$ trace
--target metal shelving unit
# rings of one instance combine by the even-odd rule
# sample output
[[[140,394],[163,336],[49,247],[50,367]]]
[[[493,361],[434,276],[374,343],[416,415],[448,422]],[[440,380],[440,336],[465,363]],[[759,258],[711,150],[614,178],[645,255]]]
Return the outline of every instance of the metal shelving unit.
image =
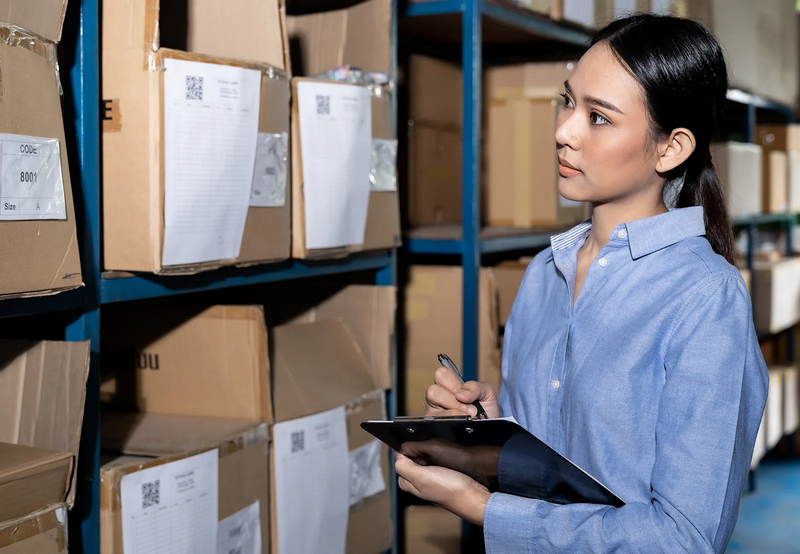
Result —
[[[70,551],[76,554],[98,554],[100,550],[100,505],[99,482],[100,454],[100,383],[99,374],[101,305],[302,278],[371,271],[377,285],[395,285],[397,273],[397,255],[395,250],[383,250],[358,254],[340,260],[318,261],[294,260],[245,268],[227,268],[191,276],[163,276],[144,274],[102,273],[101,268],[101,224],[100,51],[100,0],[77,0],[69,3],[62,41],[59,49],[64,89],[63,104],[81,258],[84,287],[51,296],[0,301],[0,318],[25,316],[62,317],[65,322],[64,339],[70,341],[91,340],[91,366],[88,380],[78,472],[76,505],[69,515]],[[396,17],[392,19],[392,81],[396,74]],[[390,418],[396,413],[396,377],[387,398]],[[393,98],[393,108],[396,115],[396,102]],[[76,140],[71,140],[71,129]]]

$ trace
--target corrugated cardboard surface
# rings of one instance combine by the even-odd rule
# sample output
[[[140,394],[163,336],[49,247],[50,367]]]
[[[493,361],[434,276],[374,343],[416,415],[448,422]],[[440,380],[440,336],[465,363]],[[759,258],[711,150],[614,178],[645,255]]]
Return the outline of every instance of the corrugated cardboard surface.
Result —
[[[349,8],[307,15],[287,17],[287,32],[292,60],[292,74],[299,76],[310,76],[317,75],[343,65],[352,65],[366,71],[390,72],[391,68],[391,24],[392,0],[365,0]]]
[[[341,321],[327,320],[313,323],[281,326],[272,329],[273,396],[276,422],[287,421],[341,406],[375,389],[376,385],[367,367],[364,355],[350,329]]]
[[[783,151],[796,150],[800,150],[800,125],[796,124],[790,124],[786,125],[759,125],[756,129],[756,143],[760,145],[764,150],[779,150]]]
[[[187,457],[215,448],[219,448],[219,519],[223,519],[259,500],[262,548],[268,554],[270,546],[269,433],[267,424],[254,425],[247,422],[239,422],[239,430],[231,420],[213,420],[209,418],[195,418],[146,414],[138,418],[140,426],[131,432],[128,439],[119,442],[116,438],[117,432],[105,423],[108,417],[103,418],[103,440],[110,434],[115,436],[113,444],[123,444],[123,450],[142,455],[161,456],[153,458],[123,456],[104,465],[101,470],[101,554],[122,554],[122,526],[120,508],[120,484],[124,475]],[[129,422],[124,418],[116,418],[115,425],[124,430]]]
[[[367,214],[364,243],[335,248],[311,249],[306,248],[305,229],[305,214],[301,143],[299,115],[299,106],[297,100],[297,83],[309,79],[293,78],[292,83],[293,99],[292,103],[291,160],[291,185],[293,197],[292,208],[292,257],[302,259],[317,259],[342,258],[352,253],[367,250],[398,247],[401,243],[399,212],[399,201],[397,192],[377,191],[370,192]],[[373,92],[371,99],[372,121],[372,138],[393,138],[394,134],[391,125],[391,112],[389,96],[384,94],[377,95]],[[358,86],[348,83],[329,82],[345,86]]]
[[[763,178],[762,211],[765,213],[777,213],[786,212],[788,207],[788,159],[786,151],[772,150],[763,152]]]
[[[461,543],[462,521],[459,517],[444,509],[436,506],[411,506],[405,509],[405,530],[406,552],[416,554],[459,554],[461,550]]]
[[[757,214],[761,212],[762,192],[763,185],[762,158],[762,149],[759,145],[731,142],[712,144],[711,151],[712,157],[726,195],[729,210],[733,217]]]
[[[458,267],[434,266],[411,266],[408,285],[405,290],[405,364],[404,373],[406,396],[405,411],[407,415],[419,415],[423,413],[422,405],[427,388],[433,383],[434,372],[438,368],[437,353],[446,353],[461,367],[462,343],[462,270]],[[490,268],[483,268],[480,274],[478,353],[479,364],[478,379],[493,384],[499,392],[501,382],[496,295],[496,287],[493,273]]]
[[[37,342],[17,341],[1,341],[0,346],[0,442],[10,443],[71,453],[77,462],[85,399],[85,391],[89,368],[89,343],[46,341]],[[76,475],[73,474],[66,501],[70,506],[74,504]]]
[[[103,130],[104,268],[110,270],[143,271],[165,273],[194,273],[227,265],[250,265],[257,262],[278,261],[289,257],[291,193],[287,189],[287,205],[282,208],[253,208],[249,209],[239,259],[162,268],[164,175],[163,160],[163,59],[170,58],[244,67],[263,71],[262,81],[259,132],[283,133],[289,130],[288,107],[289,87],[287,77],[263,64],[182,52],[163,48],[153,51],[152,39],[142,39],[157,21],[158,0],[136,0],[132,3],[115,0],[105,1],[103,8],[103,92],[106,109]],[[273,34],[281,37],[280,27]]]
[[[259,422],[272,422],[272,406],[270,388],[270,369],[267,354],[267,333],[262,306],[213,306],[207,309],[193,308],[157,308],[138,312],[110,309],[103,319],[103,345],[101,399],[120,408],[141,412],[238,419]]]
[[[323,301],[316,306],[294,318],[291,323],[308,323],[327,320],[341,320],[348,326],[366,359],[368,368],[376,387],[382,389],[390,389],[392,385],[392,344],[395,333],[395,319],[397,303],[397,289],[393,287],[386,287],[363,285],[351,285]]]
[[[757,283],[754,300],[755,324],[757,329],[776,333],[794,325],[800,320],[800,258],[794,258],[776,262],[755,261],[755,279]]]
[[[0,554],[58,554],[67,552],[67,510],[66,505],[54,505],[20,519],[0,523]]]
[[[73,458],[71,453],[67,452],[42,449],[7,443],[0,443],[0,521],[19,518],[53,504],[62,502],[68,491],[71,477]]]
[[[10,23],[28,30],[52,42],[60,42],[63,23],[67,5],[67,0],[0,0],[0,22]]]
[[[55,47],[51,45],[43,47],[50,59],[29,49],[23,44],[16,46],[0,45],[0,65],[3,69],[0,85],[0,132],[58,139],[60,148],[61,168],[67,216],[65,220],[13,221],[0,222],[0,289],[0,296],[32,296],[49,294],[78,287],[82,285],[71,183],[61,108],[61,102],[55,64]],[[15,7],[23,2],[13,2]]]

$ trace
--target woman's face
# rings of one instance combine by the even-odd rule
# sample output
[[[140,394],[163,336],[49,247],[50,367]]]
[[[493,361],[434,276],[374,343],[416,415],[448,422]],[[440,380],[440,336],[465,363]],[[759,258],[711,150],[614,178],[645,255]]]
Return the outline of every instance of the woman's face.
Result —
[[[565,87],[565,105],[558,117],[556,138],[559,161],[559,191],[565,198],[599,204],[624,200],[648,191],[660,193],[663,183],[656,170],[656,143],[650,139],[650,128],[642,87],[624,68],[605,44],[599,43],[589,49],[581,59]]]

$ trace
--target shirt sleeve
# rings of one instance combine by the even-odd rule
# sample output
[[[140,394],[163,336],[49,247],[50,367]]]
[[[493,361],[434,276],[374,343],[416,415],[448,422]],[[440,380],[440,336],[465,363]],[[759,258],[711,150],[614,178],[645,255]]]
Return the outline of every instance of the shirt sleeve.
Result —
[[[766,400],[768,382],[766,368],[753,327],[750,299],[741,279],[730,277],[709,277],[690,293],[665,342],[665,380],[658,409],[655,442],[656,456],[652,472],[650,502],[631,502],[620,508],[587,504],[561,505],[499,493],[492,494],[485,510],[484,533],[488,554],[518,552],[559,552],[724,553],[736,521],[739,503],[750,465],[754,443]]]

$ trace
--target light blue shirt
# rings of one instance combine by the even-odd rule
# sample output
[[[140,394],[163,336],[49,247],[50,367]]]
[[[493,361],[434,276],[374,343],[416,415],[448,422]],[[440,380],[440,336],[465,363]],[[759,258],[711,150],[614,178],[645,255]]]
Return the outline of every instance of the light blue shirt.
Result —
[[[749,295],[739,271],[714,252],[705,237],[702,207],[683,208],[615,227],[610,240],[590,266],[578,298],[573,307],[577,253],[592,228],[588,222],[551,239],[551,247],[539,253],[528,267],[505,331],[500,409],[504,416],[513,415],[521,425],[598,479],[627,503],[623,508],[586,504],[559,505],[500,493],[492,494],[485,511],[484,531],[487,553],[699,553],[724,552],[734,527],[769,386],[766,368],[754,329]]]

